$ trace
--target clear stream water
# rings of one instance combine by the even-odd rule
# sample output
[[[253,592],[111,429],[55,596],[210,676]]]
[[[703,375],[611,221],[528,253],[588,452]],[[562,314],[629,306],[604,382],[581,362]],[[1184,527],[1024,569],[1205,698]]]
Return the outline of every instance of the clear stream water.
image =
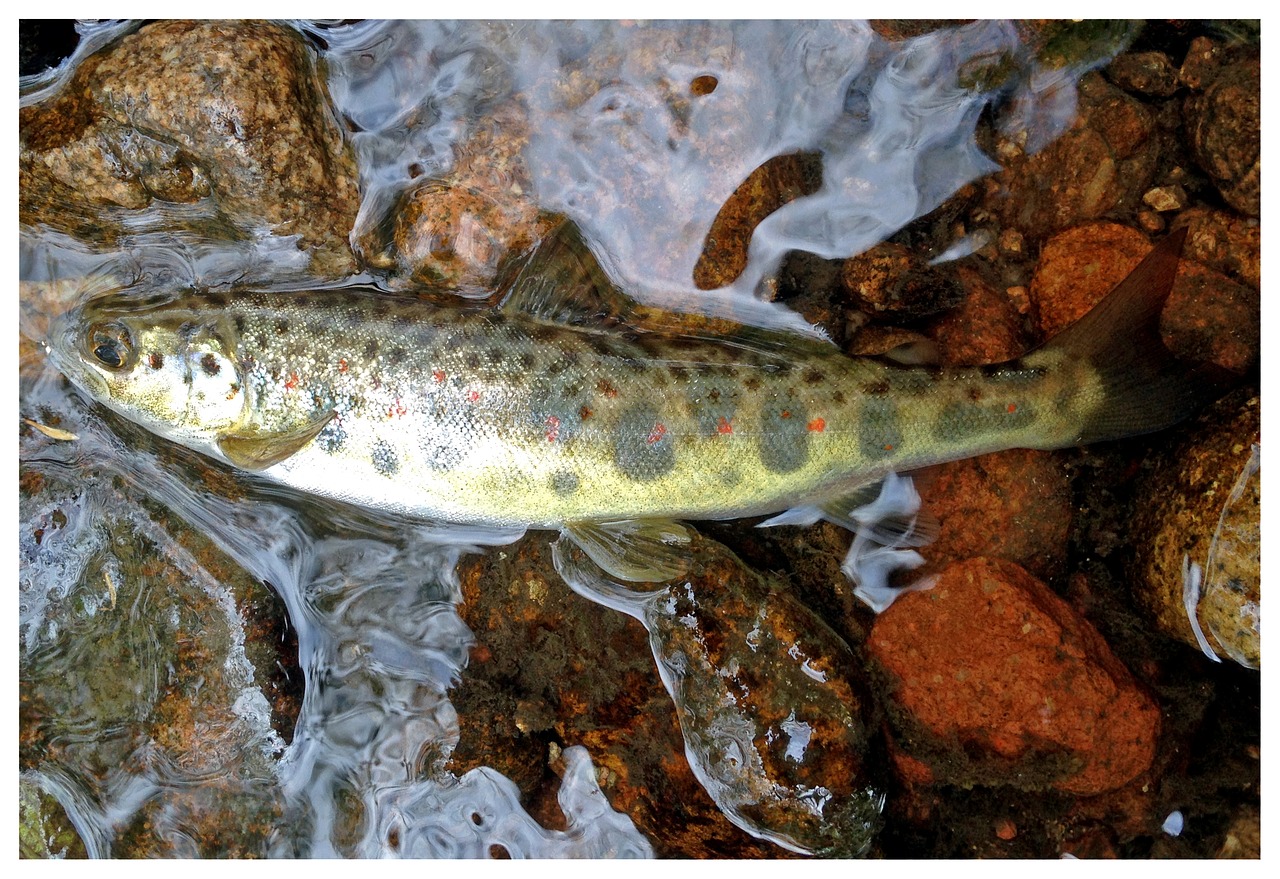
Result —
[[[50,750],[22,779],[24,791],[56,798],[91,856],[119,853],[122,833],[146,812],[155,853],[483,857],[499,846],[514,856],[651,856],[654,848],[597,788],[590,753],[569,748],[560,799],[567,830],[545,830],[522,809],[515,784],[489,768],[457,777],[420,769],[458,741],[458,722],[448,692],[465,672],[471,633],[456,612],[456,559],[520,536],[406,522],[319,504],[227,472],[228,493],[206,488],[189,453],[167,449],[89,404],[37,360],[22,368],[19,415],[75,433],[70,443],[32,431],[20,438],[20,471],[43,482],[21,494],[19,513],[19,651],[24,698],[44,698]],[[1073,118],[1077,69],[1040,69],[1009,23],[982,22],[891,44],[856,22],[573,23],[377,22],[338,25],[297,22],[294,26],[323,36],[334,108],[360,128],[351,137],[366,205],[392,197],[416,177],[446,173],[481,101],[505,92],[523,96],[531,117],[526,157],[539,206],[576,220],[616,281],[642,300],[698,301],[759,323],[808,330],[798,318],[757,295],[788,249],[836,257],[857,254],[938,205],[961,185],[997,168],[973,140],[978,115],[991,105],[1004,132],[1024,133],[1031,152],[1053,139]],[[119,265],[162,284],[299,283],[297,249],[265,233],[247,244],[140,234],[110,252],[97,252],[63,236],[22,230],[20,275],[45,291],[21,302],[21,331],[37,343],[49,314],[92,292],[94,270]],[[745,176],[771,157],[803,150],[823,153],[822,189],[771,214],[754,231],[747,268],[732,286],[710,294],[695,290],[691,274],[715,214]],[[282,602],[296,636],[304,685],[299,721],[288,744],[275,727],[233,588],[192,544],[207,540],[249,582],[267,582]],[[216,687],[225,722],[205,725],[198,748],[155,739],[175,681],[191,681],[181,648],[192,634],[222,661],[192,686]],[[258,849],[213,851],[190,828],[202,798],[235,800],[267,826]],[[82,47],[62,68],[21,82],[24,104],[52,95],[87,53],[108,44],[130,25],[108,22],[82,26]],[[1019,58],[1027,75],[992,92],[961,89],[956,72],[1003,57]],[[675,109],[671,99],[699,76],[714,76],[715,90]],[[564,87],[576,70],[603,84],[585,96]]]

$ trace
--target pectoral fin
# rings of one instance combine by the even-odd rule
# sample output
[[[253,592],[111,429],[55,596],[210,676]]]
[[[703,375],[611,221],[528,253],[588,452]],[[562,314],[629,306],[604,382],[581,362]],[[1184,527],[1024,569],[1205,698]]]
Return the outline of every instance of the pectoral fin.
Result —
[[[622,580],[634,582],[663,582],[684,574],[688,563],[683,549],[690,541],[688,529],[672,520],[625,520],[616,522],[583,522],[567,523],[562,530],[587,556],[606,572]]]
[[[329,412],[316,420],[291,431],[277,432],[250,430],[222,435],[217,442],[218,447],[232,464],[246,470],[263,470],[289,458],[313,440],[334,416],[335,412]]]

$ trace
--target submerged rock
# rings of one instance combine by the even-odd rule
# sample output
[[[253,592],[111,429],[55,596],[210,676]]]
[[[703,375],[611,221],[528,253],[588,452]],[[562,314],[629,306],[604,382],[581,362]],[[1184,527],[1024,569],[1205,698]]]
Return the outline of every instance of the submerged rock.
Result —
[[[1150,613],[1161,631],[1193,647],[1199,647],[1252,668],[1260,667],[1260,427],[1260,398],[1237,393],[1219,402],[1198,419],[1178,446],[1161,456],[1139,496],[1134,532],[1148,537],[1137,542],[1133,568],[1135,597]],[[1192,607],[1206,643],[1202,645],[1190,615]]]
[[[25,784],[55,798],[80,833],[79,843],[90,856],[249,856],[261,853],[282,811],[270,779],[297,712],[296,694],[286,683],[283,668],[293,664],[281,646],[285,628],[280,611],[267,587],[231,562],[207,540],[119,479],[95,472],[73,474],[57,466],[24,464],[20,470],[19,547],[22,562],[19,602],[20,639],[19,761]],[[32,431],[23,445],[28,455],[46,439]],[[45,825],[57,816],[42,806]],[[57,844],[74,852],[74,841]]]
[[[85,60],[57,96],[19,111],[19,213],[23,225],[51,227],[105,248],[138,231],[188,229],[211,239],[250,238],[265,231],[276,236],[297,236],[299,248],[310,253],[316,275],[334,277],[352,273],[356,266],[346,239],[358,209],[355,165],[328,105],[326,88],[313,56],[298,33],[284,26],[262,22],[168,22],[151,23]]]
[[[1260,312],[1257,292],[1189,259],[1182,259],[1172,291],[1161,317],[1161,333],[1166,345],[1178,357],[1191,362],[1210,361],[1230,371],[1244,374],[1257,363],[1261,342]],[[1045,244],[1030,290],[1042,337],[1050,338],[1082,317],[1136,266],[1152,247],[1141,232],[1115,223],[1097,223],[1078,227],[1057,235]]]
[[[1261,143],[1260,60],[1256,57],[1245,57],[1218,68],[1204,87],[1204,92],[1188,97],[1184,110],[1193,155],[1196,161],[1210,176],[1227,203],[1245,215],[1256,217],[1260,214],[1261,184]]]
[[[897,767],[907,778],[916,782],[967,785],[1005,784],[1028,789],[1053,788],[1076,795],[1097,794],[1123,786],[1145,772],[1152,760],[1160,724],[1159,707],[1133,678],[1093,627],[1043,584],[1012,563],[995,559],[973,559],[944,569],[932,590],[906,594],[875,620],[867,649],[885,684]]]
[[[1004,143],[998,150],[1005,169],[994,177],[999,184],[988,201],[991,212],[1035,242],[1072,226],[1135,208],[1152,182],[1162,143],[1152,113],[1142,103],[1111,85],[1094,72],[1081,79],[1080,116],[1069,131],[1040,152],[1025,157],[1017,144]]]

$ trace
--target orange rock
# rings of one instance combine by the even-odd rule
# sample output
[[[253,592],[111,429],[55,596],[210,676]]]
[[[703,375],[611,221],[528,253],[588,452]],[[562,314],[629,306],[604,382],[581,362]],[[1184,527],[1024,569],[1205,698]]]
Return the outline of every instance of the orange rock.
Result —
[[[868,644],[869,656],[889,681],[890,715],[899,748],[927,766],[940,783],[1008,785],[1030,789],[1052,787],[1076,795],[1093,795],[1122,786],[1147,769],[1153,760],[1160,721],[1159,708],[1115,657],[1100,635],[1047,587],[1013,563],[994,559],[976,559],[944,569],[932,591],[906,594],[876,619]]]
[[[1076,227],[1058,235],[1045,244],[1030,290],[1043,339],[1050,338],[1083,316],[1132,270],[1152,248],[1142,233],[1116,223],[1099,223]],[[1257,292],[1184,257],[1160,323],[1165,343],[1178,357],[1193,361],[1208,360],[1232,372],[1245,373],[1257,362],[1260,345],[1260,308]]]
[[[1052,578],[1062,571],[1073,513],[1073,503],[1069,482],[1058,453],[1037,450],[1013,449],[931,467],[919,485],[924,510],[939,522],[939,532],[935,541],[922,550],[928,565],[924,573],[940,570],[949,564],[979,556],[999,557],[1018,563],[1041,577]]]

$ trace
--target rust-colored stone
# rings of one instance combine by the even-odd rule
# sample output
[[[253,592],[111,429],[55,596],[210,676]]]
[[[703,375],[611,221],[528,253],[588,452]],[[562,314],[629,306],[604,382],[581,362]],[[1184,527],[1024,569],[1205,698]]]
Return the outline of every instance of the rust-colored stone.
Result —
[[[1120,787],[1147,769],[1154,755],[1161,714],[1155,703],[1138,685],[1095,630],[1043,584],[1012,563],[994,559],[974,559],[944,569],[932,590],[906,594],[876,619],[868,644],[870,657],[886,679],[891,702],[890,717],[898,747],[927,766],[937,781],[958,784],[1010,784],[1030,789],[1050,787],[1078,795],[1096,794]]]
[[[1012,449],[932,467],[919,484],[924,511],[939,522],[938,539],[921,550],[928,563],[922,573],[938,571],[950,564],[979,556],[997,557],[1018,563],[1043,579],[1051,579],[1062,573],[1073,514],[1073,501],[1061,454],[1041,450]]]
[[[1257,362],[1260,345],[1260,314],[1256,292],[1188,259],[1183,259],[1160,321],[1164,342],[1176,356],[1189,361],[1211,361],[1226,369],[1243,374]],[[1131,272],[1152,247],[1140,232],[1118,224],[1098,223],[1067,230],[1046,243],[1030,289],[1043,339],[1051,338],[1084,315]]]

